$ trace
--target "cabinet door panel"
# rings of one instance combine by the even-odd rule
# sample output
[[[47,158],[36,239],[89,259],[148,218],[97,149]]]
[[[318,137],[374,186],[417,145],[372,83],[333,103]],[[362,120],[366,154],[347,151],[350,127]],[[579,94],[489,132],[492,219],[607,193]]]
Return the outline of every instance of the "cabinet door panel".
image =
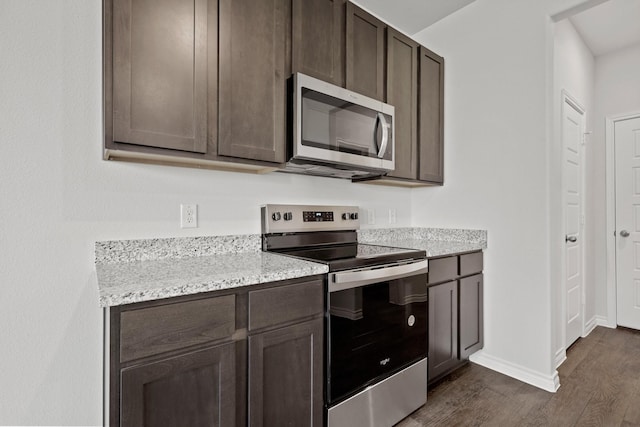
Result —
[[[348,1],[346,8],[346,88],[384,102],[384,94],[385,72],[384,65],[385,54],[384,39],[386,24],[361,9]]]
[[[420,180],[438,183],[443,183],[444,171],[444,75],[444,59],[424,47],[420,47],[419,102],[419,176]]]
[[[210,23],[214,27],[209,29],[208,8],[217,6],[213,1],[211,5],[207,0],[114,0],[113,6],[113,139],[119,142],[205,153],[207,143],[207,40],[209,31],[216,31],[216,23]]]
[[[344,86],[344,21],[345,11],[344,0],[293,0],[293,47],[293,54],[292,58],[293,72],[300,72],[339,86]]]
[[[479,274],[471,277],[460,279],[460,359],[466,359],[472,354],[483,347],[483,275]]]
[[[390,28],[387,31],[387,83],[386,102],[395,107],[395,170],[388,174],[391,177],[411,179],[417,179],[418,169],[417,126],[417,108],[418,80],[417,76],[418,68],[418,44],[407,37]]]
[[[323,319],[317,319],[249,337],[249,426],[321,426],[323,421]]]
[[[430,381],[456,367],[458,363],[458,289],[456,280],[439,285],[429,287],[429,322],[428,377]]]
[[[291,24],[291,13],[290,0],[220,0],[219,106],[219,132],[218,155],[280,163],[285,161],[286,117],[286,80],[291,74],[290,44]]]
[[[235,344],[228,344],[137,366],[122,370],[121,403],[121,426],[169,427],[194,426],[226,426],[235,425]]]

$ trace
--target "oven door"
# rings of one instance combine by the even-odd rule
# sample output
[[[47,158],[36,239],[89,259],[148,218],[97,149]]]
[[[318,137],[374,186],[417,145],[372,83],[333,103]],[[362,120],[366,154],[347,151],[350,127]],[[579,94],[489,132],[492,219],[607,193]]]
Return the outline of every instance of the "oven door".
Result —
[[[427,260],[396,267],[329,273],[327,347],[327,405],[332,406],[354,395],[365,388],[382,380],[427,356]],[[383,278],[386,269],[390,273],[387,279]]]

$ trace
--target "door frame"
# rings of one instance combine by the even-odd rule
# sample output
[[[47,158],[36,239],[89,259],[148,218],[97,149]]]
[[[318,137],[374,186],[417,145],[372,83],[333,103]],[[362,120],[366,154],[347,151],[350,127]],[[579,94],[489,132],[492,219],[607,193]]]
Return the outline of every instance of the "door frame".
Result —
[[[605,179],[606,187],[606,241],[607,257],[606,272],[607,294],[607,313],[605,326],[613,328],[617,328],[617,287],[616,264],[616,241],[615,237],[616,223],[615,215],[616,211],[615,182],[616,169],[614,140],[615,136],[614,131],[616,122],[637,118],[640,118],[640,111],[619,115],[605,117],[605,137],[606,163],[605,167],[606,173]]]
[[[585,143],[586,119],[586,110],[566,89],[562,89],[561,94],[561,121],[560,134],[562,149],[562,235],[567,236],[566,217],[567,213],[566,204],[566,181],[564,172],[565,164],[564,118],[565,110],[568,104],[582,115],[582,140],[580,144],[580,159],[581,163],[579,180],[581,189],[580,224],[580,231],[582,242],[580,251],[581,299],[580,309],[582,320],[581,336],[585,337],[585,303],[586,299],[585,292],[585,281],[584,266],[586,234],[586,228],[583,223],[585,216],[585,152],[584,147]],[[562,320],[561,335],[561,339],[562,347],[565,353],[562,360],[556,360],[556,366],[560,365],[566,356],[567,342],[567,288],[566,265],[566,246],[563,244],[561,272],[562,270],[562,294],[560,315]]]

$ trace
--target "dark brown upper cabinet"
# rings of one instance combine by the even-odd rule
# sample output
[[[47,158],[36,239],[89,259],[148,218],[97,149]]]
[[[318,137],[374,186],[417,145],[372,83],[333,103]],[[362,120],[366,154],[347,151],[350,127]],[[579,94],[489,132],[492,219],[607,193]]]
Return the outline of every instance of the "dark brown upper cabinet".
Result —
[[[443,181],[443,128],[444,60],[352,3],[340,0],[103,0],[104,158],[261,173],[278,170],[287,159],[287,80],[294,72],[300,72],[395,106],[395,171],[371,183],[404,186],[442,185]]]
[[[291,73],[290,37],[291,31],[291,0],[220,0],[219,106],[219,132],[218,151],[220,155],[279,163],[285,162],[287,79]]]
[[[444,180],[444,59],[421,45],[420,50],[419,73],[419,120],[418,124],[419,156],[419,180],[442,184]]]
[[[208,68],[215,68],[215,51],[209,52],[209,46],[215,46],[217,34],[217,1],[199,0],[166,0],[154,1],[132,0],[113,0],[113,24],[112,52],[113,92],[113,140],[132,144],[203,153],[207,150],[207,127],[208,99],[210,95],[215,96],[215,89],[209,92]],[[210,65],[209,62],[211,52],[214,56]]]
[[[385,32],[387,25],[352,3],[348,2],[346,8],[346,88],[378,100],[385,102]]]
[[[104,108],[104,158],[251,172],[265,172],[274,170],[285,160],[285,80],[290,74],[291,0],[230,1],[206,0],[103,0]],[[218,91],[219,77],[222,85],[220,95]],[[219,106],[225,109],[219,114]]]
[[[387,176],[415,180],[418,176],[418,145],[417,141],[418,97],[418,51],[419,45],[414,41],[391,28],[387,28],[387,73],[386,102],[395,107],[395,170]]]
[[[345,0],[292,0],[292,58],[293,72],[299,72],[339,86],[344,86],[345,60],[345,46],[344,42],[345,26]]]

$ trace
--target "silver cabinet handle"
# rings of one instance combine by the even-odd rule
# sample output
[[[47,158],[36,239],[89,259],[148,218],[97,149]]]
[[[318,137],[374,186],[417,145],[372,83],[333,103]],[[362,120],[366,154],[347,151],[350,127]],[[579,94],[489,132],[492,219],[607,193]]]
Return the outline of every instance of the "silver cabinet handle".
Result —
[[[573,242],[571,243],[577,242],[577,237],[575,236],[569,236],[568,234],[565,238],[565,241],[568,242]]]
[[[620,232],[620,236],[623,237],[629,237],[630,234],[629,231],[625,230],[621,230]]]
[[[383,158],[387,148],[389,136],[388,135],[388,128],[389,126],[383,113],[377,113],[377,117],[380,122],[382,129],[382,135],[381,144],[377,156],[379,158]]]
[[[333,292],[385,281],[416,275],[423,274],[428,272],[428,260],[423,260],[417,262],[395,266],[363,270],[339,272],[329,274],[329,292]]]

